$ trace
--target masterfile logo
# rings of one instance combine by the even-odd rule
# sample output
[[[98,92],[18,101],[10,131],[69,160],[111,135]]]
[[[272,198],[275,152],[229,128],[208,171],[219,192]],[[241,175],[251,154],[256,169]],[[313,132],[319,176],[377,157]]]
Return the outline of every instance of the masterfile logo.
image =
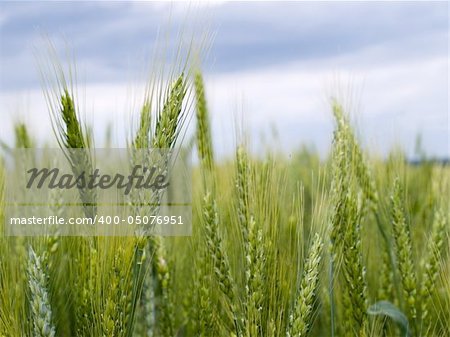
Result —
[[[69,150],[53,149],[18,149],[7,159],[6,212],[6,235],[48,235],[57,231],[59,235],[153,235],[191,235],[191,174],[186,158],[178,151],[159,149],[132,150],[128,149],[73,149]]]
[[[141,189],[162,190],[168,187],[170,183],[168,181],[167,173],[157,173],[159,169],[155,166],[150,168],[140,165],[135,165],[132,169],[131,174],[127,176],[117,173],[114,175],[107,174],[101,175],[99,169],[95,169],[92,175],[83,171],[78,175],[63,173],[62,175],[58,168],[49,169],[51,168],[32,168],[26,172],[30,175],[26,187],[28,189],[32,188],[34,184],[38,189],[43,188],[44,184],[50,189],[69,189],[73,188],[100,189],[107,189],[112,188],[123,189],[125,195],[128,195],[132,189]]]

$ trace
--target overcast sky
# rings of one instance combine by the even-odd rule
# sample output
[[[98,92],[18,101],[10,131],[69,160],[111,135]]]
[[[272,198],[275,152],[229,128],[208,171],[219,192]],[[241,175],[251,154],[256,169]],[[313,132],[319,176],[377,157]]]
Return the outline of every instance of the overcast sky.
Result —
[[[312,145],[323,154],[329,149],[333,124],[327,100],[331,95],[341,94],[352,108],[361,138],[365,145],[384,155],[394,145],[399,144],[412,156],[417,135],[422,135],[423,146],[431,156],[449,156],[448,79],[448,2],[289,2],[190,4],[177,4],[138,2],[1,2],[0,8],[0,139],[11,143],[13,123],[24,119],[29,125],[33,135],[41,141],[51,138],[48,114],[43,96],[33,50],[43,48],[42,35],[47,33],[58,46],[65,40],[76,55],[77,65],[81,72],[89,122],[93,123],[98,145],[109,121],[114,123],[115,145],[124,146],[124,125],[128,117],[129,88],[149,58],[145,59],[142,55],[150,55],[159,30],[182,26],[199,33],[204,27],[215,35],[204,69],[216,148],[221,153],[231,153],[236,136],[235,120],[242,121],[255,149],[282,147],[288,153],[303,144]],[[176,38],[173,34],[171,42],[175,44]]]

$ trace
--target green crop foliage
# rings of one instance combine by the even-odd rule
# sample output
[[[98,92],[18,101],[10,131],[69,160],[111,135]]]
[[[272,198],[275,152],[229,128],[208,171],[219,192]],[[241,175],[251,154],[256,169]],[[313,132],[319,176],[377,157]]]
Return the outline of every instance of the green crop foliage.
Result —
[[[243,337],[262,336],[450,336],[450,275],[449,238],[450,168],[430,161],[411,166],[400,152],[393,152],[387,160],[378,159],[360,146],[349,116],[336,99],[330,103],[330,117],[336,120],[331,155],[324,159],[304,148],[287,158],[280,152],[254,156],[243,143],[237,146],[234,159],[219,158],[213,148],[214,135],[211,124],[203,75],[186,60],[181,69],[172,69],[169,76],[160,76],[149,84],[148,92],[134,119],[139,123],[128,141],[130,149],[163,148],[190,151],[184,139],[187,123],[193,116],[196,128],[194,137],[199,161],[193,172],[192,237],[156,237],[141,233],[134,237],[61,237],[57,231],[47,237],[10,237],[5,235],[4,161],[0,159],[0,337],[41,336],[116,337],[229,336]],[[49,82],[54,75],[56,85],[45,90],[57,141],[75,168],[83,160],[82,167],[91,170],[94,164],[90,152],[93,146],[78,108],[70,72],[66,74],[58,63],[45,77]],[[16,125],[16,148],[30,148],[37,145],[24,123]],[[80,199],[86,201],[85,216],[94,217],[96,209],[87,205],[96,197],[81,191]],[[86,149],[85,155],[77,158],[70,156],[73,148]],[[66,209],[55,206],[51,211],[62,216]]]

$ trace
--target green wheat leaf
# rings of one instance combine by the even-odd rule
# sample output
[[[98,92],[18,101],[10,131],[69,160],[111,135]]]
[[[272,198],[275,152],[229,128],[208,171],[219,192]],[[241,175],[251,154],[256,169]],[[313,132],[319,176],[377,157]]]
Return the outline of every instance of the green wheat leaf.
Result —
[[[408,319],[404,313],[392,303],[388,301],[380,301],[368,307],[368,314],[376,316],[380,315],[389,317],[395,322],[396,322],[399,327],[401,331],[402,335],[407,337],[411,336]]]

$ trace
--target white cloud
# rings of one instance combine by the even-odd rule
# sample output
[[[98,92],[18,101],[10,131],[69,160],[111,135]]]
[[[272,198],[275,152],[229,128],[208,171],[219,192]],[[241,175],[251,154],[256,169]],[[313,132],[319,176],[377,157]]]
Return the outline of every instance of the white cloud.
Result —
[[[213,55],[224,65],[235,72],[210,73],[206,75],[208,96],[214,123],[216,145],[223,152],[230,152],[235,139],[234,121],[242,113],[254,143],[260,142],[260,132],[269,133],[272,124],[279,129],[280,143],[289,150],[303,142],[314,143],[324,153],[329,145],[332,127],[331,117],[326,97],[351,81],[352,91],[344,98],[349,99],[350,94],[356,96],[353,108],[360,102],[358,119],[363,140],[384,152],[395,142],[399,142],[410,150],[418,132],[422,133],[428,150],[433,154],[448,154],[448,142],[441,141],[448,135],[448,114],[447,110],[448,88],[448,55],[446,47],[448,31],[442,31],[442,5],[430,6],[423,4],[335,4],[328,6],[313,3],[301,4],[292,3],[282,7],[275,4],[233,4],[225,3],[215,11],[220,27],[216,43],[224,54]],[[176,25],[187,19],[186,9],[206,8],[204,14],[217,4],[174,5],[136,2],[126,6],[117,3],[93,4],[89,6],[103,6],[111,11],[99,11],[98,26],[87,19],[69,22],[67,26],[71,45],[82,50],[79,67],[82,78],[86,78],[87,119],[94,122],[99,144],[108,121],[115,121],[118,141],[125,137],[124,125],[128,124],[129,99],[126,82],[120,78],[126,70],[126,55],[130,56],[129,63],[140,64],[135,58],[147,40],[152,46],[154,33],[164,14],[173,9],[171,18]],[[11,45],[22,49],[2,55],[2,83],[9,91],[0,92],[0,113],[4,116],[0,134],[10,142],[13,138],[13,123],[22,117],[40,140],[52,138],[48,115],[40,88],[17,92],[11,84],[24,88],[36,72],[27,49],[14,41],[22,41],[13,34],[7,36],[1,35],[8,38]],[[57,13],[68,14],[66,5],[60,5],[55,13],[50,6],[37,6],[49,20]],[[19,19],[26,14],[20,6],[11,6],[7,14],[0,14],[0,24],[6,16]],[[16,33],[29,39],[34,36],[25,25]],[[434,29],[430,24],[435,18],[438,28]],[[133,49],[128,51],[118,40]]]
[[[346,67],[338,68],[330,68],[331,60],[323,63],[317,62],[303,62],[274,67],[270,69],[245,72],[212,77],[208,82],[208,93],[211,99],[211,107],[217,121],[216,125],[230,125],[230,113],[235,105],[236,97],[245,96],[245,119],[252,130],[267,130],[270,124],[278,126],[282,145],[290,151],[293,146],[298,146],[300,141],[317,143],[322,151],[324,136],[328,141],[330,136],[322,132],[330,129],[332,121],[326,98],[344,89],[344,100],[347,101],[355,95],[351,108],[355,110],[358,124],[363,128],[360,132],[365,143],[380,149],[384,153],[397,142],[401,144],[411,153],[417,135],[421,132],[427,141],[429,154],[442,155],[448,154],[448,147],[439,141],[448,134],[447,121],[447,57],[438,57],[422,60],[412,60],[403,64],[381,64],[364,67],[351,67],[360,55],[354,54],[346,58]],[[317,128],[317,134],[311,133],[311,128]],[[337,83],[334,74],[338,74]],[[348,83],[351,89],[347,92]],[[340,58],[339,63],[344,63]]]
[[[335,72],[330,66],[336,60],[323,63],[315,61],[294,63],[264,69],[226,74],[206,75],[208,99],[213,120],[215,144],[221,153],[231,153],[235,142],[235,122],[242,112],[247,131],[251,133],[253,143],[259,148],[260,132],[269,132],[272,125],[276,126],[280,135],[279,142],[289,152],[304,142],[316,144],[322,153],[326,151],[331,137],[332,120],[327,101],[327,95],[335,93],[335,74],[339,75],[341,89],[351,81],[351,94],[356,94],[357,118],[362,139],[368,144],[384,153],[395,143],[400,143],[411,153],[418,132],[423,134],[425,145],[430,154],[441,155],[448,154],[448,147],[441,141],[448,135],[447,94],[446,74],[447,70],[447,58],[439,57],[422,60],[412,60],[403,64],[382,64],[351,68],[360,55],[354,54],[348,56],[344,63],[341,58],[338,63],[348,65]],[[124,138],[130,129],[130,106],[138,100],[130,97],[130,86],[125,84],[88,84],[85,95],[87,120],[93,122],[96,131],[97,145],[101,143],[107,124],[114,122],[117,145],[124,145]],[[49,139],[50,126],[45,103],[39,90],[25,94],[16,92],[0,94],[0,111],[4,111],[8,117],[2,127],[6,129],[6,138],[12,140],[12,124],[21,114],[38,139]],[[24,96],[28,104],[23,108]],[[19,110],[23,111],[18,115],[14,113]],[[347,91],[344,98],[350,98]]]

